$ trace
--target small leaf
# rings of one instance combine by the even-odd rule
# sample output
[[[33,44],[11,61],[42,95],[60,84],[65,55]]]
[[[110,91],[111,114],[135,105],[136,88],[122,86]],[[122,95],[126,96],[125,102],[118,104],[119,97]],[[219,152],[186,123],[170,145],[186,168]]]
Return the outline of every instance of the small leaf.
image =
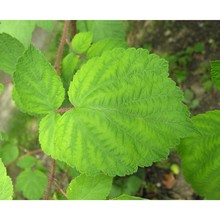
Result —
[[[54,158],[58,159],[59,153],[57,146],[54,145],[54,137],[55,127],[58,120],[61,116],[58,114],[54,113],[50,113],[42,119],[40,123],[39,134],[39,139],[41,146],[42,150],[48,155],[53,157]]]
[[[17,190],[22,192],[25,197],[30,200],[37,200],[43,197],[44,193],[47,183],[47,177],[45,174],[38,170],[26,170],[22,172],[21,172],[17,178],[16,181],[16,188]]]
[[[16,66],[16,64],[19,58],[23,53],[25,49],[23,45],[16,39],[9,35],[5,33],[1,33],[3,34],[0,34],[0,70],[4,71],[5,73],[12,74],[14,73]]]
[[[149,166],[154,162],[166,159],[171,149],[174,149],[180,141],[180,138],[187,136],[193,129],[189,116],[188,108],[182,103],[183,95],[180,90],[168,76],[168,66],[166,61],[153,54],[150,55],[145,49],[116,49],[106,52],[100,57],[93,58],[86,63],[81,68],[75,75],[69,89],[68,93],[70,101],[75,107],[74,109],[64,113],[58,121],[55,137],[55,142],[60,151],[59,155],[62,160],[71,166],[74,166],[80,172],[89,175],[95,175],[101,172],[107,175],[112,176],[118,175],[121,176],[131,174],[137,171],[138,166]]]
[[[197,128],[198,132],[192,133],[190,137],[185,138],[181,141],[181,145],[179,147],[179,153],[182,163],[183,173],[188,183],[190,183],[195,191],[199,194],[203,196],[207,199],[220,199],[220,174],[219,176],[220,165],[220,111],[211,111],[204,114],[198,115],[192,118],[193,124]]]
[[[128,48],[128,46],[126,42],[122,40],[112,39],[103,39],[92,45],[89,49],[86,56],[90,59],[90,58],[98,56],[101,56],[104,52],[109,51],[115,48]]]
[[[96,42],[103,39],[108,38],[116,39],[121,40],[125,40],[126,34],[127,23],[126,21],[116,20],[78,20],[77,23],[77,28],[80,32],[84,32],[88,31],[92,33],[94,37],[93,42]]]
[[[118,197],[112,199],[114,200],[145,200],[143,198],[139,197],[132,196],[125,194],[123,194]]]
[[[0,160],[0,200],[11,200],[13,195],[13,187],[11,178],[8,175],[7,177],[6,169],[1,159]]]
[[[93,40],[93,34],[89,32],[83,32],[76,34],[73,39],[71,43],[74,51],[79,54],[82,54],[87,51],[91,44]]]
[[[6,163],[10,163],[16,159],[18,157],[19,153],[18,147],[13,143],[7,142],[9,143],[3,144],[5,145],[0,146],[0,157],[1,157],[3,162]]]
[[[72,180],[67,189],[67,198],[71,200],[105,200],[109,193],[111,189],[112,182],[112,178],[108,176],[102,175],[98,175],[93,177],[84,175],[83,174],[79,176]]]
[[[215,84],[218,89],[220,89],[220,61],[218,60],[214,61],[212,61],[211,64],[211,74],[213,83]]]
[[[0,84],[0,94],[1,94],[4,88],[4,86],[1,82]]]
[[[35,158],[32,156],[28,155],[18,160],[16,164],[17,166],[24,169],[33,167],[36,163],[36,158]]]
[[[16,92],[20,99],[23,108],[25,108],[25,111],[31,114],[46,114],[50,112],[55,110],[60,107],[64,99],[64,89],[61,81],[59,77],[54,69],[41,53],[41,52],[32,46],[30,46],[17,63],[16,70],[14,74],[14,80]]]

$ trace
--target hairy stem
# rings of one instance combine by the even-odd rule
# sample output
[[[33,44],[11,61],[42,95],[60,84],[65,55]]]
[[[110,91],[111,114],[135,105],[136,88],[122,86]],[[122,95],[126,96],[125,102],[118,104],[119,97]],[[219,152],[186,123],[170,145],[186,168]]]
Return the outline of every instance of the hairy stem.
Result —
[[[58,49],[57,55],[55,63],[55,65],[54,65],[58,75],[60,75],[61,66],[61,62],[64,46],[67,38],[68,30],[70,22],[71,21],[65,21],[63,29],[63,31],[62,35]]]
[[[49,200],[50,196],[51,189],[53,182],[55,170],[55,160],[51,158],[50,167],[49,173],[48,176],[48,182],[44,197],[44,200]]]

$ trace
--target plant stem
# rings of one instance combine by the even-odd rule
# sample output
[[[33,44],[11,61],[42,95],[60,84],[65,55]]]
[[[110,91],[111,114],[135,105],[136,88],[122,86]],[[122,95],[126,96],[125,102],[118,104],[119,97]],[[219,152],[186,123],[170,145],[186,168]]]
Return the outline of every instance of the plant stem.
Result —
[[[49,173],[48,176],[48,182],[47,187],[45,193],[44,200],[49,200],[50,196],[51,189],[54,178],[55,166],[55,160],[51,158],[50,167]]]
[[[69,107],[67,108],[61,108],[56,110],[57,113],[63,113],[74,108],[75,107]]]
[[[77,30],[76,29],[76,20],[72,20],[71,23],[71,40],[75,35]]]
[[[68,28],[69,28],[70,21],[65,21],[63,29],[63,31],[62,35],[58,49],[57,55],[55,63],[55,65],[54,65],[58,75],[60,75],[61,66],[61,62],[63,51],[67,36],[68,32]]]
[[[57,188],[62,194],[66,199],[67,197],[67,195],[64,191],[59,185],[56,181],[55,179],[54,183]]]

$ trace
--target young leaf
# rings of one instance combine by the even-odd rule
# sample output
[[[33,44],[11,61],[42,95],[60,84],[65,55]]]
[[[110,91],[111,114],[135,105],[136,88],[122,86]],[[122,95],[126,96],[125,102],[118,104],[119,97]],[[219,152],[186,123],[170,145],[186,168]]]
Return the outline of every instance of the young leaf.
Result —
[[[126,42],[122,40],[112,39],[103,39],[92,45],[89,49],[86,55],[89,59],[93,57],[100,56],[104,53],[104,52],[109,51],[115,48],[128,48],[128,46]]]
[[[47,183],[47,176],[42,172],[38,170],[26,170],[22,172],[21,172],[17,178],[16,181],[16,188],[17,190],[22,192],[25,197],[30,200],[37,200],[43,197],[44,193]]]
[[[59,157],[59,153],[58,149],[54,144],[54,137],[55,127],[58,120],[61,116],[58,114],[54,113],[50,113],[42,119],[40,123],[39,134],[39,139],[41,146],[42,150],[48,155],[53,157],[54,158],[58,159]]]
[[[59,77],[56,73],[54,69],[41,53],[41,52],[32,46],[30,46],[19,60],[17,64],[16,69],[14,76],[15,89],[25,111],[31,114],[46,114],[59,108],[62,103],[64,99],[64,89],[61,81]]]
[[[127,24],[125,21],[117,20],[78,20],[77,23],[77,28],[80,32],[84,32],[88,31],[92,33],[94,37],[93,42],[96,42],[103,39],[107,38],[111,38],[121,40],[125,40],[126,34],[125,29],[126,31]]]
[[[25,49],[23,45],[16,39],[9,35],[5,33],[1,33],[3,34],[0,34],[0,70],[4,71],[4,72],[9,74],[13,74],[15,70],[16,64],[18,60],[18,59],[23,53]]]
[[[215,84],[218,89],[220,89],[220,60],[215,60],[217,61],[212,61],[211,64],[211,72],[212,80]]]
[[[220,178],[219,172],[220,168],[220,111],[211,111],[204,114],[195,116],[192,120],[195,127],[197,128],[198,132],[193,134],[189,137],[186,138],[181,141],[181,145],[179,147],[179,154],[181,158],[182,164],[183,173],[186,179],[192,186],[197,193],[203,196],[207,199],[220,199],[220,184],[219,186]]]
[[[13,195],[13,187],[11,179],[8,175],[7,177],[6,168],[4,166],[4,165],[1,159],[0,160],[0,200],[11,200]]]
[[[35,158],[32,156],[28,155],[18,160],[18,162],[16,164],[17,166],[23,169],[29,168],[33,167],[36,163],[36,158]]]
[[[13,143],[7,142],[9,143],[7,143],[2,146],[0,146],[0,157],[4,163],[10,163],[16,159],[18,157],[19,153],[18,147]]]
[[[1,20],[0,23],[0,33],[6,33],[10,35],[18,40],[27,48],[29,45],[31,41],[32,35],[32,33],[35,27],[35,21],[27,20]]]
[[[143,198],[139,197],[132,196],[125,194],[123,194],[118,197],[112,199],[114,200],[145,200]]]
[[[1,94],[4,88],[4,85],[0,83],[0,94]]]
[[[79,54],[82,54],[87,51],[91,44],[93,40],[93,34],[90,32],[82,32],[77,34],[76,34],[71,43],[74,51]]]
[[[169,153],[179,142],[181,138],[186,136],[192,130],[192,126],[187,108],[182,102],[183,98],[182,92],[168,76],[168,66],[166,61],[155,55],[150,55],[146,50],[140,49],[115,49],[105,53],[100,57],[93,58],[85,64],[82,67],[75,75],[68,92],[70,101],[76,108],[67,112],[59,119],[55,137],[56,145],[60,150],[60,155],[63,161],[76,168],[82,173],[89,175],[95,175],[102,172],[109,176],[113,176],[117,175],[122,176],[133,173],[137,170],[138,166],[150,166],[153,162],[167,158]]]
[[[79,176],[72,180],[67,189],[67,198],[70,200],[105,200],[109,193],[111,188],[112,182],[112,178],[108,176],[102,175],[98,175],[93,177],[84,175],[83,174]]]

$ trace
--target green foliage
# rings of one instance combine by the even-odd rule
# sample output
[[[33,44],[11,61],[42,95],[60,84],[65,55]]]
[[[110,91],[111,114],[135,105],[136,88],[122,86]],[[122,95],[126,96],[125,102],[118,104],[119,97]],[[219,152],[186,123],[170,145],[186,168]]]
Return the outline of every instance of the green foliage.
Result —
[[[71,182],[67,189],[67,198],[71,200],[105,200],[108,195],[110,191],[112,183],[112,178],[108,176],[102,175],[98,175],[93,177],[84,175],[82,174],[71,181]]]
[[[1,33],[3,34],[0,34],[0,70],[1,70],[9,74],[13,74],[15,70],[16,64],[19,57],[21,56],[25,49],[23,45],[16,39],[5,33]]]
[[[48,155],[50,155],[54,158],[58,159],[59,157],[59,152],[57,147],[54,143],[54,139],[55,127],[59,118],[62,117],[58,114],[54,113],[50,113],[42,119],[40,123],[39,134],[39,139],[41,146],[42,150]]]
[[[45,114],[55,110],[60,107],[64,99],[64,89],[61,81],[59,77],[56,73],[54,69],[39,51],[32,46],[30,46],[19,60],[17,64],[15,73],[14,74],[14,78],[15,88],[20,100],[22,104],[22,108],[27,112],[31,114]]]
[[[0,94],[1,94],[4,88],[4,85],[0,83]]]
[[[128,48],[128,47],[127,43],[122,40],[112,39],[103,39],[93,44],[89,49],[86,55],[89,59],[97,56],[101,56],[104,52],[109,51],[115,48]]]
[[[58,120],[55,138],[55,144],[59,149],[59,155],[61,159],[70,165],[75,167],[82,173],[89,175],[94,175],[101,172],[107,175],[113,176],[117,175],[122,176],[136,172],[138,166],[149,166],[154,162],[166,158],[171,150],[179,143],[180,138],[184,137],[192,130],[192,126],[188,116],[189,114],[186,107],[182,103],[183,96],[181,91],[176,87],[174,82],[168,76],[168,69],[167,62],[155,55],[150,55],[146,50],[138,49],[115,49],[105,53],[100,57],[94,58],[87,62],[75,75],[68,92],[70,101],[75,107],[75,109],[67,112]]]
[[[218,89],[220,89],[220,61],[218,60],[214,61],[212,61],[211,64],[211,72],[212,80],[215,84]]]
[[[125,40],[126,34],[125,29],[126,31],[127,25],[128,24],[124,21],[116,20],[86,20],[88,21],[83,20],[79,20],[78,22],[77,20],[77,29],[81,32],[90,32],[93,34],[94,38],[93,37],[93,42],[96,42],[103,39],[107,38],[111,38],[121,40]]]
[[[37,200],[42,198],[44,194],[44,191],[46,187],[47,183],[47,176],[42,172],[38,170],[25,170],[19,174],[16,180],[16,188],[17,190],[22,192],[25,197],[30,200]]]
[[[90,32],[81,32],[83,33],[79,33],[75,35],[71,43],[74,51],[75,52],[79,54],[82,54],[86,52],[90,46],[93,40],[93,34]]]
[[[115,198],[112,199],[114,200],[145,200],[143,198],[132,196],[125,194],[123,194]]]
[[[16,164],[18,167],[24,169],[33,167],[36,163],[36,158],[32,157],[34,156],[27,155],[23,157],[18,160]]]
[[[195,127],[197,128],[198,132],[192,133],[190,137],[183,139],[179,148],[179,154],[181,158],[182,162],[182,167],[184,175],[186,179],[192,186],[196,192],[208,199],[220,199],[220,184],[219,186],[220,178],[219,172],[220,168],[220,147],[219,149],[220,141],[220,111],[211,111],[204,114],[195,116],[192,120]]]
[[[38,20],[36,21],[35,21],[37,26],[39,26],[39,27],[44,29],[48,31],[52,31],[53,30],[55,21],[53,20]]]
[[[11,200],[13,195],[13,187],[11,179],[8,175],[7,177],[6,168],[4,166],[4,165],[1,159],[0,160],[0,200]]]
[[[194,93],[190,90],[189,89],[185,89],[184,92],[184,102],[188,105],[190,109],[194,109],[198,107],[199,105],[199,100],[194,97]]]
[[[11,141],[12,142],[7,142],[1,146],[0,147],[0,157],[4,163],[10,163],[15,160],[18,156],[19,155],[19,151],[16,145],[16,144]]]

